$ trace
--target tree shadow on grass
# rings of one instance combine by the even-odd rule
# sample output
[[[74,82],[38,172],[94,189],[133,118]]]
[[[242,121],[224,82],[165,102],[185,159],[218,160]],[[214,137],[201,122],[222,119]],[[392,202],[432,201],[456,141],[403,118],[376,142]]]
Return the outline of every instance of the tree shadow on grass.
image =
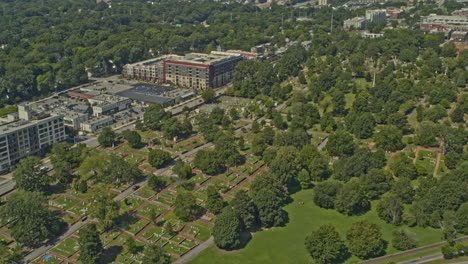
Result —
[[[123,248],[122,246],[110,246],[104,250],[99,262],[99,263],[103,264],[112,263],[115,261],[117,256],[122,252]]]

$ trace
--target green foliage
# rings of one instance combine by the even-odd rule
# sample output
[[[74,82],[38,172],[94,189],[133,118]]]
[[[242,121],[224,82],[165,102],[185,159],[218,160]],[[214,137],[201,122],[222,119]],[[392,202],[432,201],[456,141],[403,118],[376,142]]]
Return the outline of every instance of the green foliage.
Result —
[[[173,173],[175,173],[179,178],[183,180],[187,180],[191,178],[193,176],[192,169],[190,165],[191,164],[185,164],[181,159],[177,159],[173,168],[172,169]]]
[[[234,73],[233,80],[233,88],[235,95],[244,97],[253,98],[259,94],[269,95],[271,86],[277,82],[277,76],[273,67],[270,63],[266,61],[252,60],[248,60],[239,62]]]
[[[189,120],[185,119],[184,121],[179,121],[179,119],[173,117],[165,121],[165,122],[162,128],[164,135],[167,139],[179,138],[183,138],[189,136],[192,132],[192,126]]]
[[[334,178],[343,181],[347,181],[353,177],[363,177],[369,170],[374,168],[379,169],[383,168],[386,164],[386,160],[384,152],[380,150],[373,152],[366,148],[358,148],[355,152],[351,157],[343,157],[334,163],[333,167],[334,171]]]
[[[161,130],[166,120],[168,120],[171,116],[170,112],[165,112],[162,106],[158,104],[151,104],[145,111],[143,119],[145,126],[146,126],[151,129],[156,130]]]
[[[285,188],[277,179],[266,172],[264,172],[256,176],[251,186],[251,196],[254,203],[258,210],[259,218],[262,227],[266,227],[279,226],[285,223],[288,214],[281,208],[286,202],[288,197],[285,191]]]
[[[100,145],[101,145],[104,147],[112,147],[114,144],[115,136],[116,136],[114,132],[112,131],[111,127],[104,127],[98,137],[98,141]]]
[[[258,212],[256,207],[252,199],[246,191],[241,189],[235,195],[234,199],[230,203],[236,215],[238,216],[242,223],[243,228],[249,230],[257,226],[258,224]]]
[[[362,259],[366,259],[379,256],[384,253],[384,241],[382,240],[382,236],[380,228],[377,225],[366,220],[359,220],[361,221],[354,222],[346,234],[347,242],[349,251],[354,255]]]
[[[23,190],[28,191],[43,191],[45,187],[51,183],[52,179],[47,173],[47,170],[42,168],[42,161],[38,157],[34,156],[30,156],[21,160],[14,173],[13,177],[16,182],[16,187]]]
[[[188,193],[179,193],[176,198],[175,201],[174,205],[175,207],[174,211],[175,215],[181,219],[183,221],[187,222],[192,221],[196,219],[200,211],[200,207],[197,205],[195,197],[192,194]]]
[[[297,176],[300,170],[300,165],[298,156],[298,152],[296,148],[289,146],[291,147],[282,147],[277,151],[275,159],[268,164],[273,174],[281,183],[286,184],[294,180]]]
[[[456,213],[457,222],[456,227],[459,232],[464,234],[468,234],[468,202],[464,202],[459,208]]]
[[[213,185],[209,185],[207,189],[207,193],[206,206],[207,209],[214,214],[219,214],[225,206],[225,203],[222,197],[219,193],[217,188]]]
[[[342,130],[339,130],[329,136],[329,138],[328,142],[326,146],[326,149],[330,155],[335,156],[345,156],[352,155],[355,149],[355,146],[354,141],[352,135],[347,132]]]
[[[209,104],[214,102],[216,98],[216,94],[214,90],[211,88],[206,88],[201,94],[202,99],[207,103]]]
[[[212,236],[213,234],[215,244],[220,248],[225,249],[233,249],[239,246],[240,242],[240,235],[242,224],[232,208],[230,207],[226,207],[221,214],[217,216],[214,222],[215,224],[212,231]]]
[[[0,210],[0,218],[2,223],[10,223],[9,228],[11,231],[11,235],[19,244],[29,247],[33,247],[38,245],[44,241],[44,240],[56,235],[61,231],[62,224],[60,218],[53,212],[48,209],[46,197],[37,192],[18,191],[8,197],[8,201]]]
[[[416,247],[417,246],[417,242],[415,238],[415,234],[405,229],[397,229],[399,230],[395,230],[392,234],[392,243],[393,247],[399,250],[408,250]]]
[[[79,245],[80,255],[78,259],[84,264],[92,264],[97,263],[101,256],[103,252],[103,246],[101,241],[99,237],[99,233],[97,230],[96,224],[92,223],[93,224],[88,224],[82,228],[79,232]]]
[[[390,170],[394,173],[394,175],[398,177],[402,177],[410,179],[414,179],[418,176],[417,171],[415,165],[414,165],[412,160],[405,154],[407,153],[400,152],[393,156],[394,157],[390,160],[389,165]]]
[[[361,177],[361,182],[365,191],[366,195],[369,199],[377,199],[383,194],[390,190],[391,186],[390,187],[390,182],[392,179],[388,172],[381,169],[371,168],[368,173]]]
[[[143,263],[154,264],[169,264],[170,262],[170,257],[164,253],[163,249],[157,245],[155,244],[147,244],[144,249],[143,252],[143,256],[142,261]]]
[[[135,148],[141,146],[141,138],[140,134],[136,131],[130,131],[125,135],[125,139],[126,139],[130,147]]]
[[[306,237],[305,241],[305,245],[307,250],[316,263],[333,263],[336,261],[342,260],[345,257],[347,249],[344,242],[341,238],[339,233],[333,225],[321,225],[317,230],[313,231],[310,235]]]
[[[388,223],[391,223],[396,225],[400,223],[401,223],[404,209],[403,204],[399,198],[397,196],[393,195],[388,195],[390,196],[383,197],[379,202],[376,209],[377,213],[380,218]]]
[[[390,126],[383,126],[379,127],[379,131],[375,136],[375,138],[376,146],[386,151],[393,151],[400,150],[404,147],[404,143],[402,141],[402,131],[396,127],[392,125],[388,125]]]
[[[103,188],[93,189],[92,196],[93,203],[91,203],[88,211],[88,215],[99,220],[98,224],[101,229],[106,230],[112,227],[115,223],[116,218],[119,216],[119,204],[113,200],[113,195],[110,193],[108,188],[102,187]]]
[[[201,150],[196,153],[194,161],[193,160],[194,165],[205,173],[211,175],[215,175],[221,173],[225,169],[218,155],[215,151],[205,150]]]
[[[219,160],[229,165],[234,166],[244,163],[245,157],[239,152],[238,147],[233,136],[220,132],[217,136],[214,142],[215,146],[215,152]]]
[[[152,149],[148,154],[148,163],[152,166],[156,168],[160,168],[164,166],[168,161],[172,159],[171,154],[163,150],[159,149]]]
[[[411,180],[408,178],[404,177],[402,178],[398,178],[400,179],[394,181],[391,188],[391,193],[395,194],[395,196],[400,198],[405,204],[409,204],[413,201],[415,193],[415,191],[412,184],[411,185]]]
[[[335,202],[337,194],[338,194],[343,186],[342,182],[337,181],[329,180],[317,184],[314,188],[314,191],[313,200],[316,205],[322,208],[330,209],[335,208]]]
[[[6,115],[18,112],[18,107],[16,106],[10,105],[12,106],[6,106],[2,108],[0,108],[0,117],[6,116]]]
[[[368,199],[365,194],[364,188],[362,187],[360,182],[356,179],[351,179],[348,183],[344,184],[342,188],[339,191],[336,196],[335,204],[335,208],[341,213],[348,215],[354,215],[363,213],[370,209],[370,203]]]

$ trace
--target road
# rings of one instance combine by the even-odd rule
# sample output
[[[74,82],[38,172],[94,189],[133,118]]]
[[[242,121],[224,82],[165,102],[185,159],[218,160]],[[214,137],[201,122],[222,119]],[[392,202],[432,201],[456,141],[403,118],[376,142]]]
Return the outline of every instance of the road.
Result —
[[[419,258],[405,261],[401,262],[396,263],[398,264],[418,264],[427,262],[437,260],[443,258],[443,255],[440,253],[434,253],[436,254],[426,255],[428,256],[423,256]]]

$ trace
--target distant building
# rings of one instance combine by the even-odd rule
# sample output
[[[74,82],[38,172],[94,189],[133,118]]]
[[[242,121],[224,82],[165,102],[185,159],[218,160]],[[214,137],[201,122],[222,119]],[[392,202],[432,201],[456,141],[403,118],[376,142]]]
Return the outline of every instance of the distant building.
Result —
[[[385,23],[386,21],[386,10],[380,9],[376,10],[366,10],[365,18],[369,20],[369,22],[370,22],[376,23],[374,24]]]
[[[80,124],[80,128],[82,131],[94,133],[103,127],[112,125],[114,123],[114,119],[112,117],[108,116],[101,116],[94,118]]]
[[[196,89],[205,89],[209,87],[218,87],[224,85],[232,79],[234,69],[238,62],[244,59],[257,57],[255,53],[239,51],[215,52],[209,54],[191,53],[184,56],[172,55],[168,55],[157,58],[131,64],[125,65],[122,73],[124,77],[143,80],[158,83],[170,83],[179,86]]]
[[[369,20],[364,17],[355,17],[344,21],[344,28],[347,29],[352,29],[350,28],[359,29],[364,29],[368,26],[369,22]]]
[[[468,8],[462,8],[462,9],[454,11],[453,13],[452,11],[452,15],[459,16],[468,16]]]
[[[363,32],[362,35],[365,38],[379,38],[384,36],[384,34],[382,33],[377,33]]]
[[[41,115],[33,113],[31,109],[28,105],[20,105],[18,108],[18,113],[12,114],[1,120],[3,121],[0,125],[0,170],[4,170],[17,163],[20,159],[36,154],[58,142],[62,141],[66,139],[63,116],[59,115]]]
[[[88,99],[89,102],[92,106],[94,116],[98,116],[110,114],[118,112],[128,108],[131,106],[131,101],[130,99],[115,95],[101,94],[103,95],[96,96],[92,98]]]
[[[178,103],[191,97],[196,96],[194,92],[184,89],[179,89],[174,87],[155,85],[156,84],[138,83],[131,88],[117,93],[120,96],[128,98],[137,103],[146,105],[155,104],[159,104],[165,107]]]
[[[459,31],[468,31],[468,17],[462,16],[449,16],[432,14],[428,16],[422,17],[422,21],[420,25],[421,30],[426,31],[436,31],[440,32]]]
[[[466,31],[455,31],[451,33],[451,39],[457,41],[463,41],[461,42],[468,40],[468,32]]]
[[[399,8],[391,7],[387,8],[386,9],[386,13],[389,18],[396,20],[401,18],[403,13],[403,10]]]

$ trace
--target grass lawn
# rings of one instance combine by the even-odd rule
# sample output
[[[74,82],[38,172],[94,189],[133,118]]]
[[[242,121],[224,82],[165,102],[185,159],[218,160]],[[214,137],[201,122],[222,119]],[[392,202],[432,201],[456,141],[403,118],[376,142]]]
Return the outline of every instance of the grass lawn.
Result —
[[[171,192],[165,191],[167,192],[162,193],[155,198],[154,201],[155,201],[171,206],[174,204],[177,194]]]
[[[49,202],[50,205],[61,209],[64,210],[68,210],[79,202],[79,200],[65,196],[62,196],[57,199],[53,201]]]
[[[66,257],[69,257],[75,253],[79,249],[78,240],[73,238],[69,238],[65,240],[57,246],[51,250],[51,251],[59,254]]]
[[[319,226],[325,224],[331,224],[335,225],[341,234],[343,239],[346,231],[354,221],[363,219],[367,219],[372,222],[376,223],[381,227],[384,239],[390,242],[392,233],[397,227],[386,223],[378,218],[375,211],[371,211],[361,216],[355,216],[349,217],[341,214],[334,210],[330,210],[322,209],[314,205],[312,201],[312,190],[305,190],[291,195],[294,201],[284,208],[289,214],[289,222],[285,227],[275,228],[265,231],[254,233],[252,239],[244,249],[226,253],[222,253],[214,247],[209,248],[201,253],[197,258],[190,262],[191,264],[208,263],[215,258],[218,263],[228,264],[235,263],[310,263],[310,258],[303,245],[305,237]],[[430,228],[424,228],[416,227],[411,229],[416,235],[419,242],[418,246],[426,245],[435,243],[441,240],[441,231]],[[389,254],[397,252],[390,244],[385,253]],[[347,260],[347,263],[354,263],[360,261],[355,256]]]
[[[151,211],[155,212],[155,215],[159,216],[160,215],[164,212],[166,211],[166,210],[156,205],[152,204],[145,204],[138,212],[138,214],[150,218],[151,214],[152,214]]]
[[[132,211],[139,207],[143,202],[143,200],[135,198],[129,197],[126,198],[120,202],[120,208],[125,211]]]
[[[190,228],[185,231],[187,234],[191,235],[196,238],[202,241],[207,241],[210,236],[212,227],[205,223],[201,222],[195,222]]]
[[[134,194],[145,199],[147,199],[155,195],[156,193],[155,191],[151,189],[148,185],[145,185],[145,186],[137,190]]]

